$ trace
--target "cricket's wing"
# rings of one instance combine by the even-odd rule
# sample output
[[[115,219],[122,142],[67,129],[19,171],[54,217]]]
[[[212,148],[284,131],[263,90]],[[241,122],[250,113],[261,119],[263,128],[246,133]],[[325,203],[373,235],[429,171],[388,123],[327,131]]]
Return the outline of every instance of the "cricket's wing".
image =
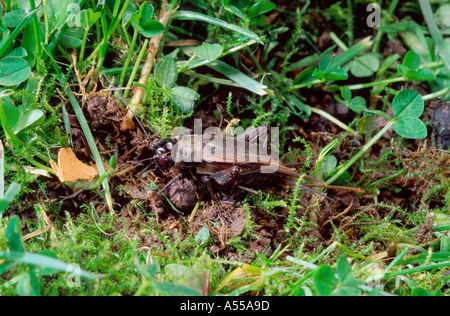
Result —
[[[199,164],[196,169],[197,174],[207,174],[205,175],[211,174],[228,169],[234,166],[236,166],[236,164],[226,163],[213,163],[206,162]],[[260,170],[261,165],[255,164],[249,164],[245,165],[239,165],[240,170],[240,174],[242,175],[254,173],[258,173]]]
[[[176,164],[181,162],[190,163],[202,163],[223,164],[222,167],[216,167],[222,170],[233,165],[237,165],[243,169],[247,168],[252,172],[273,173],[277,171],[279,165],[278,152],[272,148],[269,154],[268,150],[269,138],[267,126],[262,126],[251,129],[236,136],[223,135],[220,129],[210,129],[205,131],[204,135],[181,135],[172,150],[172,158]],[[206,174],[210,173],[207,167],[199,169],[204,169]]]
[[[249,163],[270,166],[279,164],[278,157],[278,152],[273,148],[269,151],[269,136],[267,133],[267,126],[260,126],[260,127],[252,129],[236,136],[221,135],[215,135],[214,139],[207,140],[206,138],[203,144],[202,160],[206,162],[212,162],[231,163],[237,165],[244,165]]]

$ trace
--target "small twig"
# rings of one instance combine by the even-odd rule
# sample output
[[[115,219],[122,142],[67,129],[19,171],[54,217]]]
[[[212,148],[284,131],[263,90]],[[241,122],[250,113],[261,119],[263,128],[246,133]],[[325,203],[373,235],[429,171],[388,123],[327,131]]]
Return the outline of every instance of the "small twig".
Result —
[[[86,89],[84,85],[83,84],[82,79],[77,67],[77,58],[76,54],[73,53],[72,56],[74,68],[74,71],[76,75],[80,90],[81,90],[81,94],[84,100],[86,100]]]
[[[157,207],[155,201],[154,197],[151,195],[150,194],[149,198],[151,202],[152,207],[154,210],[156,219],[156,223],[159,224],[159,216]]]
[[[352,200],[349,206],[342,212],[332,217],[326,221],[321,225],[320,230],[326,225],[339,217],[343,215],[344,215],[350,211],[353,206],[353,200]]]
[[[37,236],[47,232],[53,229],[54,225],[49,218],[46,213],[42,206],[39,204],[37,204],[41,211],[45,222],[47,226],[44,228],[23,236],[22,240],[25,241],[29,239]]]
[[[136,107],[141,101],[145,91],[142,85],[146,84],[154,65],[155,57],[158,51],[160,43],[164,33],[159,34],[159,35],[152,37],[149,43],[148,54],[138,82],[140,85],[134,87],[134,95],[129,105],[130,109],[128,112],[123,124],[122,123],[122,128],[130,127],[134,126],[133,121],[134,114]],[[176,11],[178,7],[176,7],[172,10],[168,10],[168,5],[166,0],[163,0],[161,11],[159,17],[159,22],[163,24],[166,27],[171,17]]]
[[[229,135],[230,131],[232,131],[233,126],[239,123],[240,121],[240,119],[234,118],[229,121],[226,120],[228,124],[223,132],[223,134],[224,136]]]
[[[203,196],[205,191],[205,188],[204,188],[192,212],[191,213],[191,214],[188,221],[191,222],[192,222],[194,217],[200,206],[201,201],[203,200]]]

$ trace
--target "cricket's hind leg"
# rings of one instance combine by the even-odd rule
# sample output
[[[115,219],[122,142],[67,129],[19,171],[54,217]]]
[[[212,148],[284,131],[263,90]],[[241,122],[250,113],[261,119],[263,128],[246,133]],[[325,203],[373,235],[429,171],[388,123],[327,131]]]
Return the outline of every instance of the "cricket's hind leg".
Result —
[[[217,193],[226,191],[231,192],[234,190],[238,183],[240,168],[237,166],[233,166],[229,168],[215,173],[210,175],[205,175],[201,177],[202,181],[207,187],[210,194],[213,199],[217,202],[219,201],[219,197]]]

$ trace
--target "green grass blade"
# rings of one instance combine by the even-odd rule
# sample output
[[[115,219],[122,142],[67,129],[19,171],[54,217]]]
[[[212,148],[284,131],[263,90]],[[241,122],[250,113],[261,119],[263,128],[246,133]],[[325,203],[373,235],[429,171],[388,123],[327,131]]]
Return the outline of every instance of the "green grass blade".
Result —
[[[90,129],[85,117],[79,104],[73,93],[67,85],[64,89],[74,110],[75,113],[80,124],[80,126],[85,136],[97,166],[98,172],[101,177],[105,172],[102,159],[101,157]],[[105,179],[102,184],[109,209],[112,211],[113,209],[112,203],[112,199],[107,179]]]
[[[301,259],[296,258],[291,256],[287,256],[286,259],[287,260],[296,264],[303,266],[308,269],[313,270],[317,269],[318,267],[318,266],[314,264]]]
[[[56,259],[43,255],[34,253],[12,252],[0,251],[0,258],[11,260],[34,265],[42,266],[64,272],[70,271],[71,265]],[[80,269],[79,272],[79,276],[91,279],[95,279],[99,277],[87,271]]]
[[[4,196],[4,191],[5,187],[4,182],[4,154],[2,141],[0,139],[0,200],[2,200]]]
[[[436,45],[445,64],[448,71],[450,71],[450,52],[447,48],[445,44],[442,36],[435,21],[431,6],[428,0],[418,0],[426,23],[430,32],[432,38]]]
[[[105,169],[103,165],[103,162],[90,129],[86,119],[80,106],[75,96],[70,88],[64,75],[59,67],[56,63],[50,51],[44,46],[44,51],[48,54],[57,74],[59,81],[73,108],[89,146],[90,149],[96,163],[98,171],[100,177],[105,173]],[[113,211],[112,198],[107,179],[105,179],[102,183],[107,203],[109,208],[112,213]]]
[[[400,254],[396,256],[392,262],[387,266],[383,273],[384,276],[386,276],[386,275],[390,269],[396,265],[396,264],[400,262],[403,257],[408,253],[409,249],[407,248],[405,248]]]
[[[450,257],[450,252],[438,252],[436,253],[432,253],[431,256],[427,253],[417,255],[409,257],[401,261],[400,264],[401,265],[415,264],[427,262],[440,262],[447,261]]]
[[[8,189],[4,194],[4,195],[0,200],[0,218],[2,214],[3,214],[14,199],[17,194],[20,190],[21,187],[19,183],[14,182],[9,185]]]
[[[373,42],[370,39],[370,37],[367,37],[362,40],[356,44],[352,46],[342,53],[334,58],[330,66],[331,69],[335,69],[341,66],[349,61],[358,55],[363,52],[371,46]]]
[[[337,168],[335,169],[336,171],[330,178],[325,181],[325,184],[328,185],[332,184],[335,181],[347,170],[367,152],[384,134],[385,133],[392,127],[394,123],[393,121],[389,121],[384,127],[383,129],[378,132],[375,136],[368,141],[358,153],[353,156],[351,160],[349,160],[342,164]]]
[[[199,58],[194,60],[192,60],[192,53],[186,53],[186,51],[183,52],[191,58],[189,61],[179,61],[178,60],[177,65],[179,68],[179,72],[183,72],[187,69],[191,70],[208,64],[212,62],[203,58]],[[246,48],[258,42],[254,40],[251,40],[243,44],[239,45],[238,45],[229,49],[221,54],[217,59],[221,58],[230,54]]]
[[[436,263],[427,265],[410,268],[400,270],[388,273],[384,275],[384,279],[396,276],[408,274],[435,269],[437,268],[450,267],[450,261],[446,261],[444,262]]]
[[[1,58],[8,48],[20,33],[25,26],[29,23],[34,15],[37,11],[39,9],[36,9],[32,11],[23,19],[6,40],[4,44],[0,47],[0,56]]]
[[[236,32],[242,35],[255,40],[261,44],[263,44],[262,40],[258,35],[253,32],[233,24],[230,24],[219,19],[215,18],[202,14],[194,12],[186,11],[179,11],[173,14],[172,18],[180,20],[192,20],[205,22],[214,25],[225,28],[232,31]]]
[[[316,53],[306,57],[294,63],[293,63],[287,67],[287,71],[292,71],[305,68],[310,66],[316,63],[320,60],[321,57],[322,56]]]
[[[447,231],[445,230],[450,230],[450,224],[444,224],[442,225],[434,226],[432,227],[432,231],[436,232]]]
[[[207,66],[221,73],[226,76],[231,80],[237,83],[243,88],[262,96],[268,93],[264,90],[268,87],[264,85],[251,78],[237,69],[221,61],[217,60],[207,64]]]

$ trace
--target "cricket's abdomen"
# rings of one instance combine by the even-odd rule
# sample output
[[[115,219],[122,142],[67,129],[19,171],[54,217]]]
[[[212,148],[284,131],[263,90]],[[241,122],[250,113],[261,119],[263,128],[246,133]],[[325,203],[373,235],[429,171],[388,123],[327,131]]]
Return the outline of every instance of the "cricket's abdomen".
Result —
[[[242,186],[256,189],[273,187],[279,185],[283,181],[283,177],[275,173],[252,173],[250,174],[241,175],[239,179],[238,184]]]

